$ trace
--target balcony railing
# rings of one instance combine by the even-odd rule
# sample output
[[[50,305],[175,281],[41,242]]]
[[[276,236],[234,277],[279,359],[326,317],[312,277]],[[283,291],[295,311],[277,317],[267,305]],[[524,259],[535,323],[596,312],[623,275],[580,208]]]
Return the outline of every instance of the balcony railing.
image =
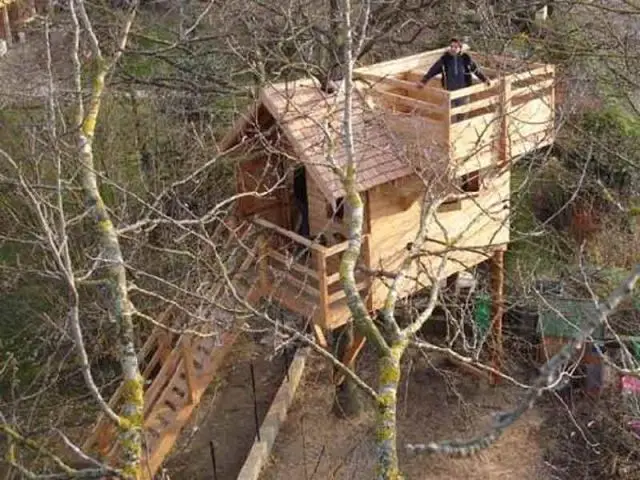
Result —
[[[422,88],[418,84],[423,72],[419,70],[409,70],[384,76],[373,72],[355,73],[363,82],[361,91],[369,98],[369,103],[391,117],[389,126],[408,141],[427,142],[430,154],[425,156],[430,165],[437,157],[444,159],[443,168],[455,167],[457,176],[507,161],[528,151],[548,145],[553,139],[554,116],[554,66],[543,64],[533,64],[526,68],[521,67],[512,72],[489,68],[482,69],[491,79],[491,86],[481,83],[455,91],[446,91],[440,87],[440,78],[435,78]]]
[[[332,317],[332,311],[336,305],[344,303],[346,297],[341,284],[339,271],[341,255],[348,247],[348,240],[332,246],[324,246],[256,216],[253,221],[262,231],[258,246],[258,278],[260,294],[264,298],[272,298],[298,313],[314,317],[314,321],[321,326],[325,326],[336,321]],[[356,273],[357,288],[362,292],[369,287],[367,279],[364,275]],[[365,234],[363,238],[363,258],[365,264],[368,257],[369,235]]]

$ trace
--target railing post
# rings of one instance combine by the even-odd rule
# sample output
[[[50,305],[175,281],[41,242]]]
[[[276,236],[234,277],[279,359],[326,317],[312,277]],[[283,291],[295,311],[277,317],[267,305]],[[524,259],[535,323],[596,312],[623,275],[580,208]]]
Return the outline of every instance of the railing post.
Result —
[[[451,110],[451,106],[452,102],[450,96],[450,92],[444,90],[443,100],[443,104],[445,115],[443,125],[445,130],[444,133],[444,141],[446,150],[445,153],[448,167],[451,168],[452,166],[452,162],[454,159],[454,147],[452,143],[451,131],[452,123]]]
[[[183,363],[185,369],[185,373],[188,392],[187,393],[190,404],[194,403],[195,386],[196,378],[191,347],[192,347],[192,340],[191,336],[184,335],[181,342],[181,351]]]
[[[322,326],[326,327],[329,315],[328,291],[327,272],[327,265],[325,253],[321,251],[314,251],[316,266],[318,274],[319,289],[319,296],[320,318],[322,321]]]
[[[501,167],[505,165],[510,161],[511,155],[510,151],[509,132],[510,121],[509,120],[509,113],[511,110],[511,82],[508,76],[503,76],[501,80],[501,106],[500,110],[501,118],[500,125],[499,153],[498,166]]]

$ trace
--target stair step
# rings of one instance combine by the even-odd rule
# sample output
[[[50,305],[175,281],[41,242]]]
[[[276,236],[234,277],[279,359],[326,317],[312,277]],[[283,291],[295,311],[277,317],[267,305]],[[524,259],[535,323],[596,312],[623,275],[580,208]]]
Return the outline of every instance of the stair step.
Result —
[[[170,410],[175,411],[173,412],[177,411],[178,406],[173,402],[167,399],[163,401],[163,404],[167,406]]]
[[[173,385],[172,387],[172,391],[181,397],[185,397],[187,393],[187,389],[186,386],[180,385]]]

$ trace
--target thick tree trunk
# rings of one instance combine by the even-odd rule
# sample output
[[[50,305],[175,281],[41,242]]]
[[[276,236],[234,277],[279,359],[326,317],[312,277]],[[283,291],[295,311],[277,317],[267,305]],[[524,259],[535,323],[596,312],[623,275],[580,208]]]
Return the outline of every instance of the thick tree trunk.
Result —
[[[391,354],[380,358],[378,363],[379,373],[379,397],[377,407],[376,432],[377,454],[377,463],[376,480],[402,480],[404,476],[400,474],[397,452],[396,408],[397,404],[397,393],[401,375],[400,364],[401,355],[404,350],[403,346],[398,346],[391,349]]]
[[[95,222],[104,268],[101,272],[111,291],[112,305],[116,320],[120,361],[123,377],[124,392],[118,427],[119,431],[118,443],[122,457],[124,473],[136,479],[139,474],[142,451],[143,395],[143,381],[139,368],[134,339],[133,312],[128,296],[126,271],[117,233],[99,191],[92,147],[97,119],[99,112],[107,69],[102,62],[94,79],[91,101],[86,117],[82,121],[78,138],[81,179],[86,205],[90,211]]]

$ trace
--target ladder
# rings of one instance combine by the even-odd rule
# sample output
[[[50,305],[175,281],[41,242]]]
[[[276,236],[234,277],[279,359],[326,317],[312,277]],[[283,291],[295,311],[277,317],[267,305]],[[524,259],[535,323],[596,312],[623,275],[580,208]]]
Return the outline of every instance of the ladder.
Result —
[[[237,320],[230,318],[230,313],[217,309],[214,314],[217,320],[225,320],[229,327],[226,331],[207,334],[184,333],[175,334],[162,327],[155,327],[138,354],[142,376],[145,380],[143,434],[143,466],[140,480],[151,480],[158,471],[202,397],[239,335],[239,326]],[[236,227],[232,224],[223,249],[231,252],[228,265],[234,279],[246,272],[255,261],[255,248],[247,248],[252,242],[253,227],[250,223]],[[96,452],[101,460],[113,464],[119,453],[116,440],[117,428],[102,412],[98,418],[89,436],[83,445],[83,451]],[[176,326],[179,310],[171,306],[158,317],[159,324]],[[123,387],[121,383],[108,403],[117,412],[122,402]],[[222,283],[212,291],[211,297],[216,298],[222,288]],[[242,248],[247,250],[246,256],[233,254]],[[239,263],[237,257],[243,257]],[[236,240],[237,246],[231,245]]]

